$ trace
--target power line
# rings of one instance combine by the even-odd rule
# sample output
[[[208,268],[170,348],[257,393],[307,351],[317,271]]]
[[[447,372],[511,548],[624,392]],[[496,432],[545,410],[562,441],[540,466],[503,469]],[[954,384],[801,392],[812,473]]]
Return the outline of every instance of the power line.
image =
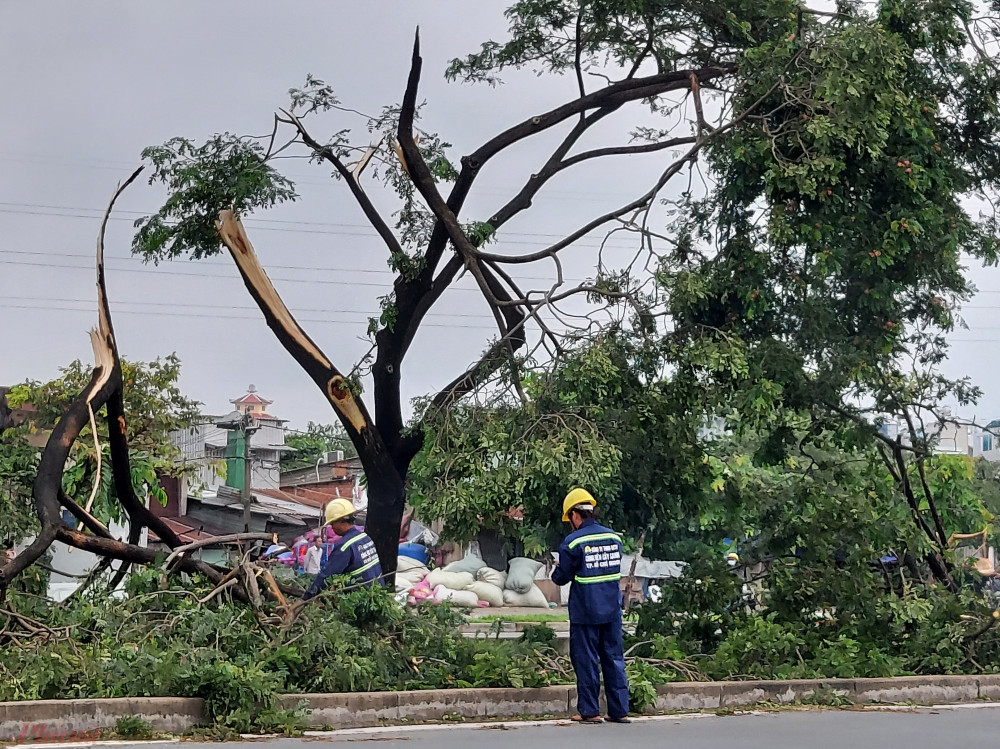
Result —
[[[30,154],[0,151],[0,161],[8,161],[106,171],[114,171],[120,173],[133,171],[141,162],[141,158],[133,161],[102,159],[54,159],[44,154]],[[609,196],[626,197],[632,193],[587,190],[583,191],[547,189],[545,194],[550,197],[562,196],[565,200],[585,198],[596,199]],[[316,178],[321,172],[317,170],[309,174],[279,171],[282,175],[296,183],[317,186],[328,186],[335,183],[332,178]],[[521,189],[521,185],[496,185],[490,190],[477,185],[477,192],[486,195],[513,196]],[[302,155],[301,160],[309,158]]]
[[[119,310],[116,314],[128,316],[133,315],[143,315],[159,317],[173,317],[214,320],[219,319],[246,321],[253,322],[261,319],[254,316],[156,311],[128,310]],[[0,308],[26,310],[41,312],[81,312],[90,313],[94,312],[94,308],[20,305],[7,304],[0,302]],[[428,327],[452,329],[470,329],[497,332],[496,326],[425,322],[420,327]],[[332,325],[343,324],[364,324],[369,320],[334,320],[319,318],[308,318],[296,317],[300,323],[306,323]],[[958,338],[948,336],[948,343],[1000,343],[1000,336],[991,338]],[[984,329],[1000,330],[997,326]],[[353,314],[366,314],[359,311]],[[40,302],[48,302],[40,298]],[[474,317],[486,317],[480,315]]]
[[[254,229],[298,233],[364,237],[377,237],[371,225],[248,217],[243,221]],[[75,206],[60,206],[45,204],[6,202],[0,202],[0,213],[94,219],[103,217],[104,209]],[[508,231],[504,229],[502,243],[542,247],[548,242],[509,239],[513,237],[561,239],[566,235],[553,233],[533,232],[528,233]],[[602,246],[609,249],[635,249],[635,245],[629,245],[577,240],[574,245],[596,249]],[[121,209],[117,209],[110,219],[118,221],[132,221],[121,214],[128,214],[139,217],[153,215],[155,211],[144,212]],[[333,227],[324,229],[304,229],[288,228],[297,226]],[[282,229],[266,224],[282,224]],[[85,211],[89,213],[79,213],[75,211]],[[24,210],[28,208],[43,210]]]
[[[34,296],[20,296],[4,295],[4,300],[28,301],[89,304],[94,305],[96,300]],[[335,314],[356,314],[365,315],[369,317],[381,315],[382,311],[370,311],[353,309],[306,308],[297,307],[291,310],[293,314],[304,312]],[[186,302],[182,305],[186,308],[190,307],[213,309],[259,311],[259,307],[252,305],[211,304]],[[148,307],[165,307],[174,308],[179,306],[177,302],[133,301],[116,299],[111,301],[112,312],[120,305],[138,305]],[[425,317],[451,317],[474,318],[493,320],[492,315],[471,313],[465,313],[427,312]],[[255,316],[246,319],[257,319]]]
[[[350,280],[294,279],[271,276],[271,280],[293,283],[318,284],[344,286],[366,286],[382,288],[391,288],[392,283],[380,283]],[[152,273],[165,275],[220,279],[234,278],[232,275],[223,275],[147,268],[114,268],[115,272],[151,274]],[[9,265],[48,268],[72,269],[94,271],[94,266],[89,266],[53,263],[45,263],[26,261],[16,261],[0,259],[0,264]],[[478,291],[477,289],[459,289]]]
[[[389,269],[376,269],[297,265],[283,265],[267,263],[265,269],[316,271],[334,273],[360,273],[397,276],[396,272]],[[93,261],[94,257],[93,253],[76,253],[57,251],[23,250],[0,249],[0,254],[71,258]],[[554,276],[523,276],[517,275],[515,280],[522,281],[540,281],[550,284],[555,280]],[[222,268],[233,268],[232,263],[207,260],[199,260],[201,264]],[[108,255],[108,260],[144,263],[143,259],[132,256],[125,257]],[[581,282],[589,280],[584,278],[573,278],[564,276],[564,281]],[[72,266],[76,267],[94,267],[92,266]]]
[[[260,318],[240,315],[208,314],[131,310],[123,310],[119,313],[126,316],[135,315],[145,315],[159,317],[177,317],[215,320],[219,319],[247,321],[251,322],[260,320]],[[0,308],[26,310],[46,312],[52,311],[65,312],[78,312],[95,313],[94,308],[46,306],[14,305],[0,302]],[[496,326],[486,326],[427,322],[422,323],[420,327],[436,327],[452,329],[466,329],[487,330],[498,333]],[[363,320],[339,320],[304,318],[295,318],[301,323],[308,323],[334,325],[345,323],[350,324],[363,324],[368,322],[367,318]]]

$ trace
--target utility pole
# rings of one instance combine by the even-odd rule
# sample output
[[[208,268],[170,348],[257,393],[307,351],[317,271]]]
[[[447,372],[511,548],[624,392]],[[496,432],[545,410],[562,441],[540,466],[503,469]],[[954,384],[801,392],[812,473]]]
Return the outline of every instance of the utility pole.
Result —
[[[243,507],[243,514],[244,532],[249,534],[251,511],[252,495],[251,491],[252,485],[251,437],[260,428],[250,414],[245,414],[241,422],[241,429],[244,457],[243,464],[244,472],[243,485],[241,489],[241,499]]]
[[[236,411],[216,423],[219,427],[230,431],[229,444],[231,448],[227,481],[227,486],[239,489],[243,513],[243,531],[249,533],[252,501],[252,454],[251,441],[252,435],[261,428],[252,414]],[[235,473],[236,466],[241,459],[243,464],[241,474]]]

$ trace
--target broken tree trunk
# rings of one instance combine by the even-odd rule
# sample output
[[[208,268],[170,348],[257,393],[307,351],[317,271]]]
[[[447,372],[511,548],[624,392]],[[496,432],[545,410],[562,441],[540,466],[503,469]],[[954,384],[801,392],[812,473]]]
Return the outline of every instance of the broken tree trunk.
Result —
[[[136,545],[143,528],[150,528],[171,548],[182,546],[181,540],[163,521],[152,513],[135,493],[132,483],[123,400],[123,376],[112,324],[104,274],[104,236],[112,208],[122,191],[139,176],[140,168],[116,190],[104,215],[97,243],[97,283],[99,324],[90,334],[95,356],[94,372],[86,388],[76,397],[56,424],[42,452],[33,492],[40,530],[35,539],[18,554],[0,564],[0,601],[13,580],[42,557],[55,540],[108,559],[116,559],[124,562],[114,580],[119,582],[131,564],[152,564],[162,557],[161,552]],[[127,542],[115,539],[106,526],[62,491],[63,473],[73,445],[86,425],[94,424],[97,411],[107,406],[112,470],[116,494],[129,520],[130,530]],[[223,577],[223,572],[208,564],[182,555],[175,563],[175,568],[190,573],[201,573],[217,584]],[[89,533],[74,529],[64,523],[61,516],[61,507],[67,508]],[[261,596],[254,582],[247,581],[248,596],[258,602]]]
[[[302,328],[288,309],[260,264],[253,247],[238,216],[230,210],[221,212],[216,225],[221,239],[229,250],[251,295],[264,315],[267,324],[281,343],[321,390],[344,426],[356,449],[367,477],[369,502],[366,529],[376,546],[382,567],[391,584],[396,565],[399,536],[405,502],[404,478],[400,473],[387,445],[373,423],[363,402],[356,398],[344,376]]]

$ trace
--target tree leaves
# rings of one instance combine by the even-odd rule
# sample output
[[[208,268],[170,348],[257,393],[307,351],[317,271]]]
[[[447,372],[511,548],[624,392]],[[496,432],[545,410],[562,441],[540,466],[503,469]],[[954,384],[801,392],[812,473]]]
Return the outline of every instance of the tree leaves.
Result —
[[[122,361],[127,437],[129,441],[133,484],[138,495],[165,504],[166,500],[158,474],[176,475],[191,468],[179,465],[180,451],[170,440],[169,433],[193,425],[199,417],[198,403],[184,396],[177,385],[181,364],[175,354],[150,362]],[[13,387],[8,398],[13,405],[29,404],[35,409],[31,428],[43,432],[52,428],[74,398],[85,386],[91,375],[91,367],[78,360],[61,369],[61,377],[46,383],[32,381]],[[0,434],[0,469],[8,460],[22,467],[11,472],[12,498],[18,498],[22,514],[34,515],[31,503],[31,488],[37,462],[37,449],[27,444],[27,427]],[[75,445],[63,477],[63,489],[82,506],[90,496],[97,470],[97,456],[92,432],[88,423]],[[104,522],[124,519],[123,511],[114,493],[105,409],[95,414],[101,448],[103,469],[93,509],[94,514]]]
[[[134,224],[138,230],[133,240],[132,252],[154,262],[189,255],[195,259],[217,254],[223,249],[215,227],[220,211],[230,209],[245,217],[257,210],[297,198],[293,183],[268,164],[264,145],[251,138],[224,133],[214,136],[202,145],[181,137],[173,138],[161,146],[147,147],[142,155],[154,165],[149,183],[160,182],[170,191],[167,200],[156,214],[138,219]]]

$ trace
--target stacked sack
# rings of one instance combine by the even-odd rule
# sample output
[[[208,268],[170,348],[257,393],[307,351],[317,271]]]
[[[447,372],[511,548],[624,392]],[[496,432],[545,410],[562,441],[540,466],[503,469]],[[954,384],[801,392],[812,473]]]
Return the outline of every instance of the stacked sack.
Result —
[[[395,579],[395,585],[396,593],[407,593],[412,590],[414,586],[426,579],[430,572],[427,566],[418,560],[407,556],[400,555],[397,559],[397,569]]]
[[[397,592],[408,591],[411,604],[423,600],[448,601],[454,605],[467,608],[512,606],[548,608],[549,604],[545,596],[533,581],[543,564],[523,557],[511,560],[509,574],[492,568],[479,558],[471,555],[442,568],[429,571],[420,563],[400,557],[397,575]]]

